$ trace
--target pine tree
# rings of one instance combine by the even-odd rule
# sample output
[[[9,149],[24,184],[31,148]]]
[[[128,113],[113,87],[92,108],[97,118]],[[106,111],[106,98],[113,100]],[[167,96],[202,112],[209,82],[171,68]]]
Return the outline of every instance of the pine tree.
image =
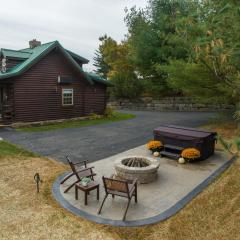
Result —
[[[101,37],[100,36],[99,41],[101,41],[101,42],[99,46],[98,50],[95,51],[95,55],[93,59],[94,62],[93,65],[96,69],[94,72],[98,74],[104,78],[107,79],[107,76],[110,70],[110,66],[104,61],[104,47],[105,43],[108,38],[107,35],[105,35]]]

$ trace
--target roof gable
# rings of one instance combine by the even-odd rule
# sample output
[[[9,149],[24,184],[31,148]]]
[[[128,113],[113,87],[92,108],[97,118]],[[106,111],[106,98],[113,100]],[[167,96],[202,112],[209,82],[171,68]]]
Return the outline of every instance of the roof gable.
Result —
[[[0,72],[0,79],[5,79],[21,75],[25,72],[32,66],[49,53],[54,49],[58,48],[63,55],[76,70],[78,72],[83,75],[86,80],[91,84],[98,82],[104,84],[109,85],[108,81],[95,74],[91,73],[84,72],[82,68],[75,60],[76,59],[84,63],[88,63],[88,60],[62,47],[62,45],[57,41],[46,43],[32,49],[30,48],[22,49],[18,51],[14,50],[6,49],[1,49],[1,54],[3,57],[19,59],[24,60],[24,61],[9,70],[5,73]]]
[[[69,50],[65,49],[74,59],[78,60],[82,63],[85,64],[89,63],[89,60],[85,58],[82,57],[82,56],[75,54],[77,53],[72,52]]]
[[[61,45],[58,41],[54,41],[49,43],[43,44],[32,49],[24,49],[19,51],[13,51],[11,53],[15,52],[15,57],[17,54],[17,52],[19,52],[19,56],[20,55],[25,52],[28,57],[26,60],[21,63],[17,65],[5,73],[0,73],[0,79],[4,79],[17,76],[23,73],[45,56],[54,49],[58,48],[67,59],[72,65],[79,73],[84,75],[85,79],[91,84],[93,84],[93,83],[90,77],[83,70],[71,56]],[[4,51],[6,55],[6,50],[1,50],[4,57]]]

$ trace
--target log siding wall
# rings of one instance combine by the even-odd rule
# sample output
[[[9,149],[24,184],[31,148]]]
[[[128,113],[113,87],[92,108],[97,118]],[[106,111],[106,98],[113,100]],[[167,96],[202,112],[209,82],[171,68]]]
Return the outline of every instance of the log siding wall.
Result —
[[[105,111],[106,105],[106,86],[102,84],[96,84],[92,87],[87,86],[85,90],[85,109],[84,111],[85,115],[91,114],[92,113],[101,114]]]
[[[65,119],[84,116],[92,112],[100,114],[104,113],[106,102],[106,86],[102,84],[95,84],[92,86],[84,80],[82,76],[77,75],[73,68],[69,64],[65,58],[56,50],[54,50],[27,71],[22,75],[14,80],[14,94],[15,116],[14,122],[30,122],[50,120]],[[62,88],[72,88],[74,92],[74,106],[62,106]],[[70,76],[78,80],[71,84],[58,84],[57,80],[59,75],[62,76]]]

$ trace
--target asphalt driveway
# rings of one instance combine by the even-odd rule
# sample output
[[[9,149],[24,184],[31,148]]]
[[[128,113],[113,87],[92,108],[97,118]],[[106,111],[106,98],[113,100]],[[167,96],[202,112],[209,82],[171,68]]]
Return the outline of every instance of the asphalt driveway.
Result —
[[[10,128],[0,129],[0,137],[11,142],[19,145],[23,147],[39,154],[57,159],[64,162],[66,154],[70,156],[75,160],[82,160],[95,161],[146,143],[148,140],[152,139],[152,129],[161,124],[174,124],[183,126],[194,127],[199,126],[206,123],[215,116],[215,113],[205,112],[154,112],[130,111],[136,115],[136,118],[128,120],[92,126],[75,128],[62,129],[46,132],[25,133],[16,131]]]

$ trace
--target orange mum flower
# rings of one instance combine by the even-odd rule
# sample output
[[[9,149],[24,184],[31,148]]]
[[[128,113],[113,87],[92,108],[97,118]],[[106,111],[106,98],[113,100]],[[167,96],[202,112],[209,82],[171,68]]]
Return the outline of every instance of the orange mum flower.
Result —
[[[161,141],[150,141],[149,143],[148,141],[147,148],[150,150],[161,148],[163,147],[163,145]]]
[[[182,157],[187,159],[191,159],[193,160],[199,158],[200,158],[200,151],[194,148],[187,148],[183,150],[181,154]]]

